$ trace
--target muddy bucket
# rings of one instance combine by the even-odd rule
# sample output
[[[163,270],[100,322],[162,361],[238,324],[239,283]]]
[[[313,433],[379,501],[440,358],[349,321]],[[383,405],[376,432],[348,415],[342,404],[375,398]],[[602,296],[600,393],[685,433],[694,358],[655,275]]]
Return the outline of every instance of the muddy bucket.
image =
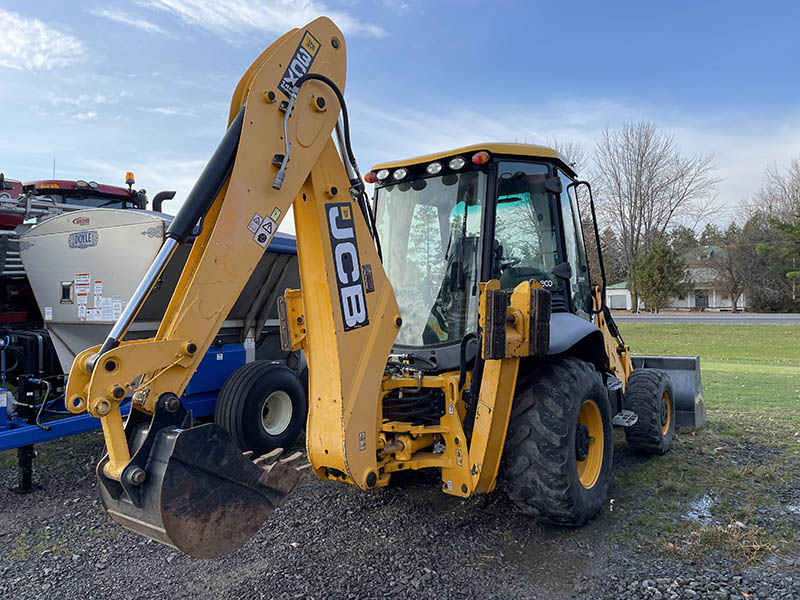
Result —
[[[173,547],[195,558],[217,557],[235,550],[250,538],[299,482],[302,474],[286,462],[276,461],[271,464],[256,464],[244,457],[224,429],[214,424],[186,428],[172,424],[163,426],[166,415],[159,409],[147,427],[129,421],[126,431],[131,449],[139,447],[118,482],[103,475],[104,458],[98,465],[99,488],[104,507],[113,520],[127,529]]]
[[[653,368],[662,370],[669,374],[672,382],[676,411],[676,425],[680,427],[700,427],[706,422],[706,414],[702,386],[699,356],[660,356],[635,355],[631,357],[634,369],[641,368]]]

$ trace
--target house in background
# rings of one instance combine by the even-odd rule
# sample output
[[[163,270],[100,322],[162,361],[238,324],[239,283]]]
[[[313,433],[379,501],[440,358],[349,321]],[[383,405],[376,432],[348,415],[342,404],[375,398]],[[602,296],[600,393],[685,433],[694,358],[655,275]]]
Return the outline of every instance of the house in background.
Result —
[[[718,256],[726,251],[718,246],[704,246],[681,256],[682,260],[686,263],[689,274],[687,286],[688,291],[681,295],[671,299],[668,305],[661,310],[671,311],[699,311],[703,310],[718,311],[732,311],[732,303],[730,298],[720,291],[715,270],[708,265],[712,256]],[[626,281],[607,286],[606,293],[606,303],[612,310],[632,310],[632,297]],[[746,310],[748,305],[744,294],[739,297],[737,304],[737,310]],[[639,310],[647,310],[640,298],[639,305]]]

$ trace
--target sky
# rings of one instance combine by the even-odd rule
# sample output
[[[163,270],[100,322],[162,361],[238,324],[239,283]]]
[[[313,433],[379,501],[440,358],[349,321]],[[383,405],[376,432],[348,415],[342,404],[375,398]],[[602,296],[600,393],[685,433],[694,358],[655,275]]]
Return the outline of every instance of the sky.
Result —
[[[164,205],[168,213],[177,209],[224,133],[231,93],[246,68],[276,37],[321,15],[331,16],[347,37],[348,67],[346,91],[354,150],[362,171],[379,162],[434,152],[481,141],[574,142],[591,151],[601,131],[647,119],[672,136],[683,154],[713,154],[717,168],[716,200],[728,209],[725,219],[736,218],[736,205],[759,190],[767,164],[784,165],[800,154],[800,37],[797,33],[800,2],[681,1],[665,2],[573,0],[569,2],[449,0],[128,0],[0,0],[0,172],[21,181],[52,177],[54,158],[56,177],[122,185],[125,171],[134,171],[138,188],[146,188],[151,196],[163,189],[177,189],[176,199]]]

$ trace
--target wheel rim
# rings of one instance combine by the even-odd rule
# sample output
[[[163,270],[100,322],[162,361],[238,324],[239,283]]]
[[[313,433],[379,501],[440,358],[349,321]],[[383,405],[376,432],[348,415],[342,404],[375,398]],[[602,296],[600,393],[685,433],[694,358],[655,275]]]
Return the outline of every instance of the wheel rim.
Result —
[[[661,431],[664,436],[669,432],[671,421],[671,404],[669,395],[666,390],[662,395],[662,400],[660,409]]]
[[[604,449],[604,441],[602,416],[598,404],[592,399],[588,399],[583,402],[579,411],[576,427],[576,465],[579,479],[584,488],[589,489],[595,485],[602,469]]]
[[[291,422],[292,414],[292,402],[290,397],[285,391],[274,391],[263,402],[261,410],[261,418],[262,426],[269,435],[278,435],[284,432]]]

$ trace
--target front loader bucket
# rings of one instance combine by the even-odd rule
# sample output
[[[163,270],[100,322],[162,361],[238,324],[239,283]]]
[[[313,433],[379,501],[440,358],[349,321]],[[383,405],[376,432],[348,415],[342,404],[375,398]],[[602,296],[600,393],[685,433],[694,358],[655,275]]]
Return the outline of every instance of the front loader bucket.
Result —
[[[108,478],[102,473],[107,457],[98,464],[99,489],[104,506],[114,521],[128,529],[173,547],[195,558],[217,557],[235,550],[254,534],[300,480],[302,474],[285,462],[277,461],[263,468],[245,458],[222,427],[210,424],[185,429],[177,426],[169,426],[154,430],[157,420],[155,415],[149,431],[128,431],[129,439],[145,440],[123,473],[122,483]],[[126,475],[131,468],[144,464],[144,481],[138,485],[132,485]]]
[[[634,369],[646,367],[660,369],[669,374],[672,382],[676,411],[676,426],[683,427],[701,427],[706,422],[706,413],[703,395],[699,356],[659,356],[633,355],[631,358]]]

